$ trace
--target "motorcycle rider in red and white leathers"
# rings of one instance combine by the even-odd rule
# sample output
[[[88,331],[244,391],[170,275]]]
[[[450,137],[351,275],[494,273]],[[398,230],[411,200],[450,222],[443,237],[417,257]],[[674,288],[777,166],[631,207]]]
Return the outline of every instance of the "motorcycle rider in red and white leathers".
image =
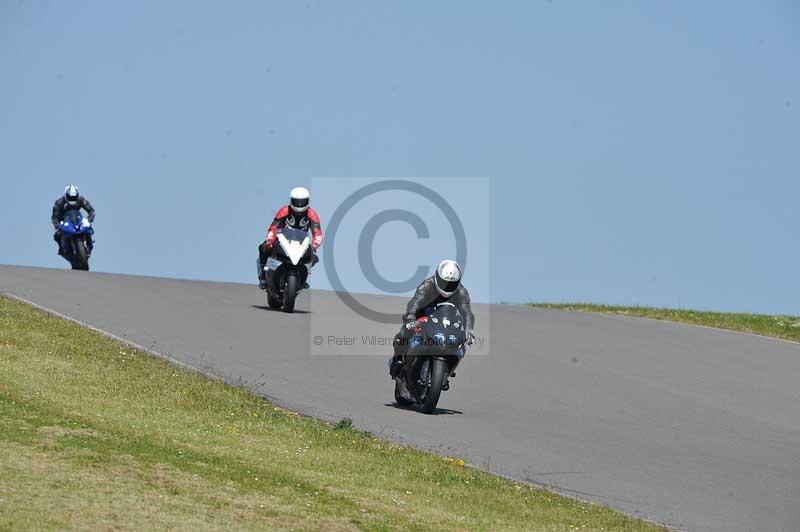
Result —
[[[322,244],[324,236],[317,212],[309,206],[309,191],[303,187],[296,187],[290,191],[290,203],[280,208],[276,213],[273,221],[267,231],[266,240],[259,245],[258,276],[260,289],[267,289],[267,282],[264,269],[267,261],[272,252],[272,248],[276,240],[279,230],[285,227],[310,231],[312,236],[311,246],[313,251],[311,267],[318,262],[316,251]]]

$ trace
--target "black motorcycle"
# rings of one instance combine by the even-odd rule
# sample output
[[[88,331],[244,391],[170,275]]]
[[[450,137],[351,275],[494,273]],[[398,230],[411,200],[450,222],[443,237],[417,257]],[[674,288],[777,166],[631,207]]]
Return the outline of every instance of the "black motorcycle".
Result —
[[[395,381],[395,399],[398,405],[403,406],[419,405],[422,413],[431,414],[435,409],[442,391],[449,389],[449,377],[455,376],[454,371],[463,355],[467,339],[463,317],[452,303],[444,302],[437,305],[430,314],[417,320],[414,334],[410,341],[408,352],[403,358],[403,365],[400,374]]]
[[[280,309],[291,314],[294,310],[296,296],[305,285],[307,280],[309,264],[313,262],[314,256],[309,233],[303,230],[285,227],[277,235],[277,242],[272,247],[273,251],[264,268],[267,281],[266,298],[269,308]]]

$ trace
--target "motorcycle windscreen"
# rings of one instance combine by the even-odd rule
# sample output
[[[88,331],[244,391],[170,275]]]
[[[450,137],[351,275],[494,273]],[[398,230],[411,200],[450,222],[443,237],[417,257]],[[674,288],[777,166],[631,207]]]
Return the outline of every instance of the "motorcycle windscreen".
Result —
[[[83,217],[78,210],[69,210],[64,213],[63,217],[63,221],[75,226],[80,227]]]
[[[440,304],[434,310],[428,318],[428,320],[421,325],[422,332],[428,340],[433,342],[439,347],[456,350],[462,346],[466,338],[466,333],[464,329],[464,320],[462,315],[458,311],[456,307],[450,304]]]
[[[305,239],[309,237],[309,232],[301,229],[292,228],[287,226],[280,229],[279,233],[284,235],[287,240],[301,242]]]
[[[278,240],[284,253],[295,266],[309,253],[310,245],[310,237],[307,231],[285,227],[278,234]]]

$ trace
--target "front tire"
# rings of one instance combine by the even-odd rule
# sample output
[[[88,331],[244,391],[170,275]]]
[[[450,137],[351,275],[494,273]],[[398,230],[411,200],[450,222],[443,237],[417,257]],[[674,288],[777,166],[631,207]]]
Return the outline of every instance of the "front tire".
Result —
[[[88,251],[84,239],[79,238],[74,241],[73,265],[72,265],[73,269],[87,271],[89,270],[88,257]]]
[[[283,296],[283,311],[287,313],[292,313],[294,310],[295,302],[298,286],[298,278],[296,274],[289,274],[286,280],[286,284]]]
[[[449,365],[444,359],[434,358],[431,361],[430,385],[425,396],[424,402],[421,408],[421,412],[427,414],[431,414],[435,409],[441,394],[443,382],[447,375]]]

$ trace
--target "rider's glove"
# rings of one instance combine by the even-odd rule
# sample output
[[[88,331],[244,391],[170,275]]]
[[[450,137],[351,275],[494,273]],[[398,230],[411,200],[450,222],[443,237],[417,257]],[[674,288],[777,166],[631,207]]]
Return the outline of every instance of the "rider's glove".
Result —
[[[414,333],[414,329],[416,328],[416,324],[414,320],[410,321],[405,321],[400,331],[399,336],[402,338],[410,338]]]
[[[473,332],[474,331],[467,331],[467,335],[466,344],[470,346],[474,344],[475,340],[475,336]]]
[[[321,246],[323,239],[321,234],[317,233],[313,235],[313,237],[311,245],[313,251],[316,252],[319,247]]]

